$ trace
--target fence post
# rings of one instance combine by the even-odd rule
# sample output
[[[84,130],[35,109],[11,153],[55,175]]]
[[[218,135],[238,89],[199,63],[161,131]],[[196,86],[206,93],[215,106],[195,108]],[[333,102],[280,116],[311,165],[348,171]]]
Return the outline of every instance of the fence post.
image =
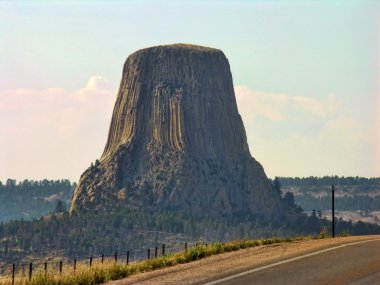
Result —
[[[186,242],[184,247],[185,249],[185,253],[187,253],[188,246]]]
[[[166,255],[165,254],[165,244],[162,244],[162,256]]]
[[[29,263],[29,281],[31,281],[32,277],[32,273],[33,267],[32,263]]]
[[[101,263],[105,262],[104,261],[104,254],[102,253],[101,259]]]
[[[158,254],[158,248],[156,245],[155,250],[155,258],[157,258]]]
[[[12,284],[14,284],[15,276],[15,265],[13,262],[12,267]]]
[[[92,263],[93,257],[91,256],[89,261],[90,269],[92,267]]]
[[[129,251],[127,251],[127,258],[126,256],[127,260],[126,262],[128,266],[129,262]]]
[[[47,262],[45,262],[44,265],[44,274],[46,278],[47,275]]]
[[[117,253],[116,251],[114,255],[115,261],[115,265],[117,263],[118,255],[117,257]]]
[[[76,271],[76,259],[74,259],[74,275]]]
[[[60,261],[59,266],[60,274],[62,274],[62,261]]]
[[[150,249],[151,248],[147,249],[147,258],[149,261],[150,257]]]
[[[335,200],[334,202],[335,198],[335,186],[333,183],[332,188],[332,237],[335,238]]]

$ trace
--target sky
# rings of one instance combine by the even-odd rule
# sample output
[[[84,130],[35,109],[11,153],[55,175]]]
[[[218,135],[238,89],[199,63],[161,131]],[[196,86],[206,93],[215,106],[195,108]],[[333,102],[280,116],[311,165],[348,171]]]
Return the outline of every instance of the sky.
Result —
[[[221,49],[229,60],[239,112],[242,116],[251,153],[263,166],[268,177],[283,176],[299,177],[332,175],[376,177],[380,174],[380,1],[317,1],[288,1],[4,1],[0,2],[0,182],[9,179],[67,179],[77,181],[84,170],[101,155],[106,141],[123,65],[128,55],[139,49],[162,44],[189,43]]]

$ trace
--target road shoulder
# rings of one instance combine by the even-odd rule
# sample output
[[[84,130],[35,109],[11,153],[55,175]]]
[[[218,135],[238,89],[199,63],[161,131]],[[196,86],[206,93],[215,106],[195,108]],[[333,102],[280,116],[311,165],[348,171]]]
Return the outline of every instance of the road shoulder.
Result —
[[[332,247],[359,241],[374,239],[380,239],[380,236],[363,236],[355,237],[342,237],[317,240],[310,240],[288,243],[284,243],[255,247],[208,257],[204,259],[185,264],[181,264],[163,269],[150,272],[137,274],[127,278],[107,283],[114,285],[134,284],[143,285],[174,284],[203,284],[213,280],[240,273],[255,268],[264,266],[284,260]]]

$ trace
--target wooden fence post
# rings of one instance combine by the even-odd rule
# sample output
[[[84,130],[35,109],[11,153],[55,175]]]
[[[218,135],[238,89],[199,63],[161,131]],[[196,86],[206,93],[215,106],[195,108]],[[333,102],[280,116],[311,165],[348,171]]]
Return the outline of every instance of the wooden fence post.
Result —
[[[158,248],[156,245],[155,250],[155,258],[157,258],[158,254]]]
[[[46,278],[47,275],[47,262],[45,262],[44,265],[44,274]]]
[[[149,261],[150,257],[150,249],[151,248],[147,249],[147,258]]]
[[[31,263],[29,263],[29,280],[30,282],[32,278],[33,264]]]
[[[335,185],[332,185],[332,237],[335,238]]]
[[[62,261],[60,261],[59,265],[59,269],[61,275],[62,273]]]
[[[13,262],[12,267],[12,284],[14,284],[15,278],[15,265]]]
[[[104,254],[102,253],[101,259],[101,263],[105,262],[104,261]]]
[[[93,257],[91,256],[89,261],[90,269],[92,266]]]
[[[162,244],[162,256],[166,255],[165,254],[165,244]]]
[[[74,259],[74,275],[76,271],[76,259]]]
[[[128,266],[129,262],[129,251],[127,251],[127,258],[126,256],[127,260],[126,262]]]
[[[117,252],[116,251],[114,255],[115,263],[116,265],[118,257]]]

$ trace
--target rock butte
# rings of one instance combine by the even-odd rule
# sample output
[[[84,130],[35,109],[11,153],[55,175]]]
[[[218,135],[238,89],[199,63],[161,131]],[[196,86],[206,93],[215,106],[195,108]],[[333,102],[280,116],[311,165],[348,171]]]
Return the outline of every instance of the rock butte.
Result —
[[[274,190],[261,165],[250,154],[243,124],[237,108],[229,64],[223,52],[217,49],[187,44],[174,45],[158,46],[139,50],[128,57],[124,65],[121,81],[113,113],[107,142],[103,153],[98,163],[86,170],[82,175],[72,200],[71,213],[113,211],[116,205],[135,208],[144,206],[153,209],[163,209],[174,210],[195,218],[231,218],[252,215],[260,216],[269,220],[279,218],[286,210],[278,192]]]

